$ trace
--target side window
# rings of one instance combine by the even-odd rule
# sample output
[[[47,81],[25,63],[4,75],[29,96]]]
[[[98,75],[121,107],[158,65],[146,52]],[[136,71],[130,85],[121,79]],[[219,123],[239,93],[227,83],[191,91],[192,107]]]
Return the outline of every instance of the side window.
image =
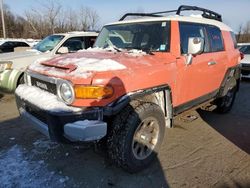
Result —
[[[234,48],[237,49],[237,42],[236,37],[234,32],[230,32],[234,45]]]
[[[17,47],[28,47],[29,45],[23,42],[16,42],[15,45]]]
[[[62,47],[67,47],[70,53],[77,52],[79,50],[85,49],[85,45],[84,38],[82,37],[73,37],[68,39],[63,43]]]
[[[93,47],[93,46],[95,42],[97,37],[95,36],[91,36],[89,37],[85,37],[85,49],[92,47]]]
[[[2,46],[8,48],[13,46],[13,42],[6,42],[1,45]]]
[[[209,47],[207,38],[205,34],[205,26],[200,24],[186,23],[180,23],[179,27],[180,29],[180,37],[181,53],[183,54],[187,54],[188,52],[188,39],[191,37],[201,37],[205,39],[205,43],[204,52],[208,52]]]
[[[220,29],[214,26],[207,26],[207,31],[209,39],[210,45],[210,51],[213,52],[224,51],[224,46],[222,36]]]

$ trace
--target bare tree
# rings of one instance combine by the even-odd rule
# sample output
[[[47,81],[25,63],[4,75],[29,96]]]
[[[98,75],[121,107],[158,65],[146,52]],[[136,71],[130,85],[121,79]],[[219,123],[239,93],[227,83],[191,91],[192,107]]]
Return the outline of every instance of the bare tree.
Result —
[[[85,31],[89,30],[93,30],[96,29],[100,18],[97,12],[89,7],[85,7],[81,6],[79,10],[79,12],[80,18],[79,16],[79,21],[81,25],[81,29]]]
[[[89,29],[94,30],[96,29],[94,28],[96,28],[100,18],[98,14],[95,10],[89,9],[89,11],[87,11],[88,15],[89,23],[88,22],[89,26]]]
[[[55,29],[57,25],[57,23],[58,17],[61,11],[61,6],[58,1],[47,0],[44,2],[40,2],[40,9],[31,8],[31,9],[26,11],[25,14],[27,20],[30,25],[32,32],[36,34],[37,36],[42,37],[51,33],[55,33]]]
[[[50,29],[52,33],[55,33],[55,29],[58,16],[60,13],[62,7],[60,3],[58,1],[52,0],[48,0],[44,3],[42,3],[43,9],[44,9],[44,13],[47,17],[49,26],[50,26]]]
[[[31,7],[25,11],[24,17],[15,15],[10,11],[9,7],[5,5],[4,10],[6,11],[4,12],[6,23],[6,33],[8,37],[14,37],[37,38],[42,38],[53,33],[58,32],[78,31],[80,30],[84,31],[98,29],[98,23],[100,18],[98,14],[94,9],[87,7],[82,6],[77,9],[68,8],[63,8],[59,0],[43,0],[45,1],[38,0],[39,8]],[[2,29],[0,26],[0,33]]]
[[[238,31],[237,40],[238,41],[240,41],[242,33],[243,24],[240,24]]]

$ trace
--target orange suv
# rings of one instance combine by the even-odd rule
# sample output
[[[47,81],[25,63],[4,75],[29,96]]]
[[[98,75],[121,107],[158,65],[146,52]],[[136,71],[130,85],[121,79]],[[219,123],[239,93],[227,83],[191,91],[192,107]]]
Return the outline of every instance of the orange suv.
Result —
[[[16,100],[20,114],[42,132],[53,140],[60,142],[81,142],[102,141],[106,144],[109,157],[119,166],[130,172],[135,172],[143,169],[154,159],[164,138],[166,127],[172,127],[172,120],[174,116],[191,108],[200,107],[205,103],[211,102],[217,106],[217,111],[224,113],[231,109],[237,92],[239,88],[240,72],[239,66],[240,56],[232,29],[223,23],[221,15],[212,11],[198,7],[188,6],[180,6],[178,10],[153,13],[129,13],[123,16],[118,22],[105,25],[96,40],[94,48],[71,54],[65,55],[46,61],[37,61],[30,65],[25,76],[25,84],[18,87],[16,91]],[[202,15],[181,16],[182,11],[200,11]],[[124,20],[129,16],[136,16],[136,19]],[[162,16],[171,12],[175,15]]]

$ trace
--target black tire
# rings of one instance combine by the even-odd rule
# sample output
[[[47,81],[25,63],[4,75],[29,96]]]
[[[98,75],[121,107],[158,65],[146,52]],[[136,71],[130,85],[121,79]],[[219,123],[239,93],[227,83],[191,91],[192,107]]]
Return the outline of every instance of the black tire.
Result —
[[[230,89],[227,94],[223,97],[216,99],[215,101],[216,107],[217,105],[216,112],[221,113],[227,113],[231,110],[234,103],[237,91],[237,89],[235,86],[234,88]]]
[[[164,138],[165,132],[165,119],[164,114],[159,106],[155,104],[151,103],[138,103],[137,106],[133,107],[130,105],[125,108],[121,113],[116,116],[113,122],[111,130],[109,132],[107,139],[107,145],[109,157],[115,164],[121,167],[125,170],[131,173],[137,172],[149,166],[150,164],[155,158],[162,142]],[[148,147],[142,143],[137,142],[135,138],[136,136],[138,140],[138,134],[140,139],[144,136],[144,141],[150,143],[154,146],[152,150]],[[144,158],[138,159],[138,157],[141,153],[145,154]],[[136,149],[137,145],[138,144],[143,150]],[[153,134],[157,135],[156,138],[152,139]],[[148,129],[146,134],[144,135],[146,129]],[[150,132],[149,129],[153,129]],[[151,124],[150,119],[153,123]],[[155,145],[152,143],[155,142]],[[145,125],[145,121],[147,124]]]
[[[18,81],[17,86],[21,84],[24,84],[25,83],[24,78],[24,74],[23,74],[19,77]]]

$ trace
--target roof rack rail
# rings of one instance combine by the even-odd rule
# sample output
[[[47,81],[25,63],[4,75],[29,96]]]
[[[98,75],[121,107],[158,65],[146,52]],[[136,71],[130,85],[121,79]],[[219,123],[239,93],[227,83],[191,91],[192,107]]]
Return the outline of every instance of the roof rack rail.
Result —
[[[195,6],[181,5],[178,9],[176,13],[177,15],[181,15],[179,14],[183,11],[201,11],[203,12],[202,17],[210,19],[212,19],[222,22],[222,16],[219,14],[213,11],[199,7]]]
[[[159,15],[157,15],[149,13],[126,13],[123,17],[118,20],[121,21],[125,19],[126,17],[131,16],[138,16],[153,17],[162,17]]]
[[[161,17],[163,16],[158,14],[160,14],[175,13],[178,15],[180,15],[182,11],[201,11],[203,12],[202,17],[209,19],[213,19],[222,22],[222,16],[219,14],[213,11],[199,7],[196,6],[182,5],[176,10],[172,10],[159,12],[149,13],[128,13],[123,16],[122,17],[119,21],[121,21],[125,19],[126,17],[130,16],[134,16],[157,17]]]

